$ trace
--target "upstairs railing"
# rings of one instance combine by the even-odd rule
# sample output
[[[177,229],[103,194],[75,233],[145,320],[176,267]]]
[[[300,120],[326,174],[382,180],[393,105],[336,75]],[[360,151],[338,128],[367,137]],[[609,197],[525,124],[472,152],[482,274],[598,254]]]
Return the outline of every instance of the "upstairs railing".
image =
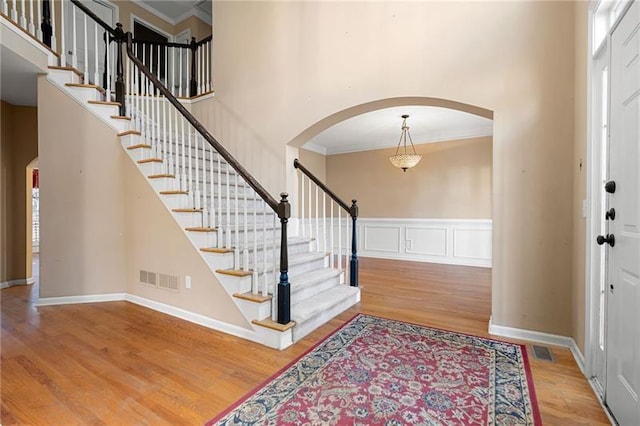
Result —
[[[0,0],[0,12],[33,37],[48,47],[59,56],[59,66],[64,67],[73,67],[82,75],[83,83],[97,85],[105,90],[107,100],[114,100],[123,104],[123,78],[121,65],[123,56],[122,45],[125,41],[124,31],[119,23],[114,28],[99,17],[84,4],[77,0]],[[185,98],[198,96],[212,91],[211,62],[212,36],[196,41],[193,37],[190,43],[161,43],[142,40],[134,40],[138,56],[166,86],[170,87],[174,96]]]
[[[297,159],[294,159],[294,167],[300,171],[299,192],[299,202],[300,234],[315,239],[316,250],[329,254],[330,267],[340,270],[345,283],[348,282],[352,286],[358,286],[357,226],[358,211],[357,200],[353,199],[350,207],[334,193]],[[349,244],[347,240],[350,233],[351,239],[351,252],[349,261],[347,262]],[[345,235],[344,246],[342,238],[343,231]]]
[[[134,39],[134,51],[138,57],[172,93],[176,97],[194,97],[212,92],[211,67],[211,56],[212,36],[209,36],[197,42],[193,37],[190,43],[159,42]]]

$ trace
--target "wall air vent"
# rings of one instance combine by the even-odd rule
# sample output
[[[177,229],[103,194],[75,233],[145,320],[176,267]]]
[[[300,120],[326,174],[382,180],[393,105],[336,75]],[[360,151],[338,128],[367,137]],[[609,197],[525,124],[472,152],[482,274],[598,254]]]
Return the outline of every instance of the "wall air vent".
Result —
[[[148,271],[140,270],[139,273],[139,281],[142,283],[147,284],[153,286],[157,286],[157,273]]]
[[[176,276],[166,274],[158,273],[159,279],[159,288],[160,288],[177,292],[179,291],[179,284],[178,277]]]

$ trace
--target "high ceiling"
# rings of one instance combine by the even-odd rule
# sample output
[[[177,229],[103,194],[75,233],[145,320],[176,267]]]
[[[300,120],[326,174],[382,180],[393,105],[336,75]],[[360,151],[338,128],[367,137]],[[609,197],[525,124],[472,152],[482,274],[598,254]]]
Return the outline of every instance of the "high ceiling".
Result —
[[[212,0],[183,0],[179,1],[159,0],[138,0],[137,2],[147,9],[149,9],[157,15],[174,25],[179,22],[193,15],[201,19],[205,22],[211,24],[212,10]]]
[[[359,115],[341,122],[325,130],[307,142],[303,147],[327,155],[392,147],[397,146],[401,131],[402,120],[401,116],[407,113],[410,117],[406,120],[413,143],[418,144],[474,137],[489,136],[493,134],[493,125],[492,120],[464,112],[440,107],[422,106],[414,105],[382,109]]]

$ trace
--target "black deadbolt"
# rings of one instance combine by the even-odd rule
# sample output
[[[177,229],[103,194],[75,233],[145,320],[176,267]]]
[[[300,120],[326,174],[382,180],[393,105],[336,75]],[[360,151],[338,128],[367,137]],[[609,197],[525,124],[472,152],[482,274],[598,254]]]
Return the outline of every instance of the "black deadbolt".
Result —
[[[615,236],[612,234],[607,234],[606,237],[602,236],[603,235],[598,235],[596,239],[598,245],[604,245],[602,244],[607,243],[612,247],[616,246],[615,245]]]
[[[614,180],[606,182],[604,187],[606,192],[609,193],[615,193],[616,189],[616,184]]]
[[[610,210],[605,213],[605,219],[608,220],[615,220],[616,212],[614,208],[611,208]]]

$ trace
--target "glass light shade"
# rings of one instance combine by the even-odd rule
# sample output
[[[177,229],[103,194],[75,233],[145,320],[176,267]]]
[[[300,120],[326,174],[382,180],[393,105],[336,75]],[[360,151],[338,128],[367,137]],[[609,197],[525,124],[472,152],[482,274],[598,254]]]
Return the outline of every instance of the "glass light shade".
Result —
[[[401,169],[406,172],[407,169],[415,166],[419,163],[421,159],[421,155],[415,154],[397,154],[389,157],[390,162],[396,167]]]

